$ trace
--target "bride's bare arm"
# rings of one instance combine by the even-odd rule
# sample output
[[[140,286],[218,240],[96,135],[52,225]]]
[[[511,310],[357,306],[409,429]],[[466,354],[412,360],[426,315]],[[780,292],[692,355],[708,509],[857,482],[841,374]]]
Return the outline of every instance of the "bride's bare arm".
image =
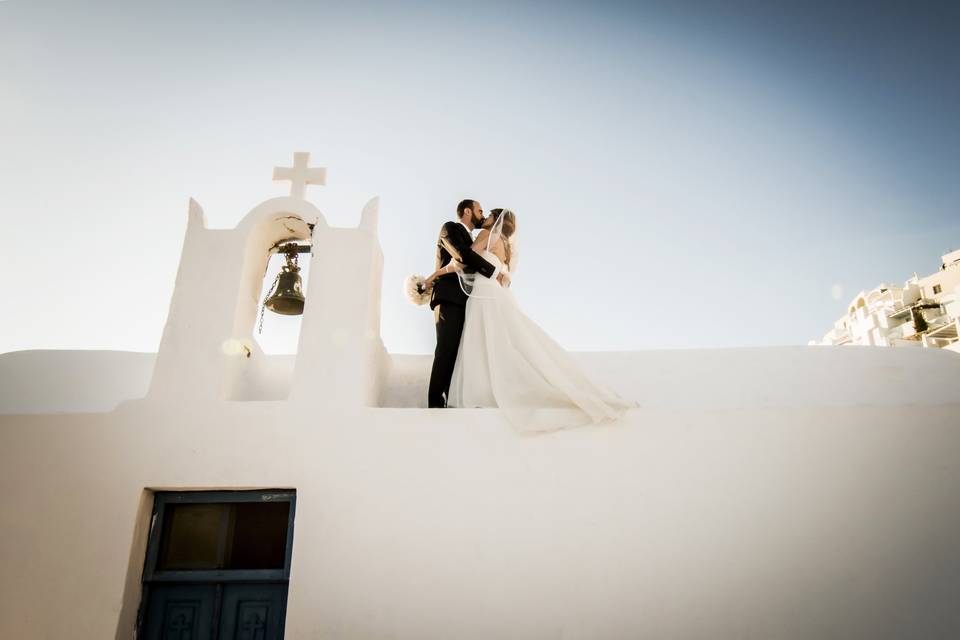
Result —
[[[434,286],[436,279],[443,275],[462,269],[464,265],[456,261],[452,261],[444,267],[436,271],[425,278],[425,285],[428,290]],[[497,275],[497,281],[505,287],[509,287],[511,282],[509,274],[505,272],[502,272]]]
[[[457,261],[453,260],[444,267],[436,271],[425,278],[425,282],[428,289],[432,287],[436,279],[443,275],[463,268],[463,264]]]
[[[487,249],[488,240],[490,233],[489,229],[482,229],[478,236],[474,241],[472,247],[475,252],[481,253]],[[489,248],[490,251],[504,262],[506,261],[503,246],[504,241],[502,237],[499,237]]]
[[[487,249],[487,239],[491,232],[487,229],[481,229],[481,230],[476,239],[473,241],[472,248],[475,252],[481,252]]]
[[[489,229],[482,229],[473,243],[472,247],[475,252],[481,252],[487,250],[487,244],[490,233]],[[505,257],[501,255],[503,239],[499,237],[497,242],[489,249],[503,261]],[[502,271],[497,277],[499,283],[508,288],[510,284],[510,276]]]

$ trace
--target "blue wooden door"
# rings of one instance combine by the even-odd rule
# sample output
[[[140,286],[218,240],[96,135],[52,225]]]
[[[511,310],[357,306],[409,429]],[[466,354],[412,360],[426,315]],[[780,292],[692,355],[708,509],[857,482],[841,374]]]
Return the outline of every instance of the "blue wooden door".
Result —
[[[287,584],[228,584],[223,586],[223,596],[219,640],[282,640],[284,625]]]
[[[216,588],[212,585],[158,585],[151,588],[146,623],[146,639],[151,640],[208,640],[212,639]]]
[[[143,580],[144,592],[138,623],[139,636],[151,640],[283,640],[290,567],[295,497],[293,490],[263,490],[259,491],[156,492]]]

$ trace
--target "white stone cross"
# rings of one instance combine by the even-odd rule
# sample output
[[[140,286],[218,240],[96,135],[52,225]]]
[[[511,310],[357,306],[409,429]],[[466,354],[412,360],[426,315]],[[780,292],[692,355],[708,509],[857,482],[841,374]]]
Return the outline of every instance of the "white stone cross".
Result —
[[[273,181],[291,181],[290,196],[301,199],[305,199],[305,190],[307,184],[326,185],[326,168],[309,168],[310,152],[295,152],[293,167],[274,167],[273,176]]]

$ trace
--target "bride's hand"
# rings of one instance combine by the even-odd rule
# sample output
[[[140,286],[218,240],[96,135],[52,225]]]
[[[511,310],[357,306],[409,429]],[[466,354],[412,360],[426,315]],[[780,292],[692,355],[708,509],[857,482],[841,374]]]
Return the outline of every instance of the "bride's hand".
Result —
[[[462,264],[453,260],[443,268],[441,268],[425,278],[425,285],[427,290],[432,289],[436,279],[443,275],[450,273],[462,268]]]
[[[446,269],[440,269],[431,274],[424,279],[426,290],[432,289],[434,285],[436,280],[442,275],[446,273]]]

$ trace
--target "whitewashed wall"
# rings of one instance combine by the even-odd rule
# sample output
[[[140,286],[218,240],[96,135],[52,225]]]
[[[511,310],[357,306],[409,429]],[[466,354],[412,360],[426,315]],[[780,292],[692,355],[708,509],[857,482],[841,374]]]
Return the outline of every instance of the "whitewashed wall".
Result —
[[[102,414],[0,416],[0,485],[5,489],[0,518],[0,638],[130,638],[136,611],[150,503],[145,489],[292,487],[298,494],[287,627],[287,638],[740,638],[946,638],[960,634],[960,511],[955,492],[960,483],[960,404],[911,395],[916,373],[930,366],[957,378],[960,356],[942,351],[863,349],[864,354],[898,353],[899,364],[868,368],[846,358],[857,349],[811,348],[816,366],[777,366],[777,384],[759,388],[754,408],[715,407],[711,388],[690,388],[689,406],[635,410],[622,425],[520,437],[493,410],[329,409],[322,398],[274,402],[195,401],[187,406],[141,399]],[[830,399],[843,368],[864,388],[887,388],[889,378],[905,386],[900,401],[849,406],[761,406],[766,388],[794,388],[802,397]],[[714,351],[699,359],[720,388],[773,367],[774,355],[754,350],[754,358],[734,357],[724,367]],[[621,379],[654,380],[656,368],[643,369],[631,358],[631,368],[616,368]],[[694,351],[675,355],[686,366],[698,360]],[[673,381],[667,374],[658,389],[669,396]]]

